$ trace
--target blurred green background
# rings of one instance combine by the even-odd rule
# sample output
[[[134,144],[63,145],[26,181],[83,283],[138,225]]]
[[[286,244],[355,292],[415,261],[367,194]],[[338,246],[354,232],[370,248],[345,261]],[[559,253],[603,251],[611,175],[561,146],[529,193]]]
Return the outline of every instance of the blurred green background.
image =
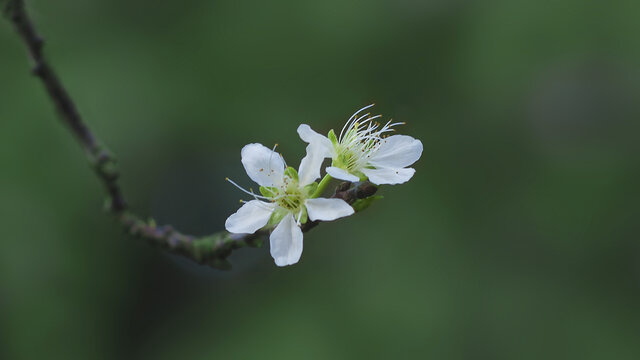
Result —
[[[266,248],[241,250],[233,254],[234,271],[220,273],[130,238],[102,211],[103,191],[69,132],[60,124],[40,83],[30,73],[24,47],[7,21],[0,24],[0,359],[76,358],[205,359],[406,359],[639,359],[640,351],[640,254],[638,210],[640,83],[640,1],[414,1],[257,1],[27,0],[27,4],[46,42],[46,52],[92,129],[119,158],[125,194],[134,209],[192,234],[208,234],[222,229],[225,217],[236,210],[241,193],[223,181],[226,175],[250,187],[239,160],[240,148],[251,141],[279,147],[290,164],[298,164],[305,146],[294,131],[301,122],[323,132],[340,126],[355,110],[374,101],[384,117],[409,123],[400,130],[423,141],[425,149],[414,178],[407,185],[382,187],[385,199],[354,218],[322,225],[305,236],[305,250],[299,265],[277,269]]]

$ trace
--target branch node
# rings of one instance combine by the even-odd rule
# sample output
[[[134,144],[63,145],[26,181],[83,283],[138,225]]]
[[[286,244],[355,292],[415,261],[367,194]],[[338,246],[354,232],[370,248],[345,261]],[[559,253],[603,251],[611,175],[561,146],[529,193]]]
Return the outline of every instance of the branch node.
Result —
[[[32,67],[31,72],[32,74],[39,77],[43,77],[44,75],[44,67],[42,63],[37,63]]]
[[[357,187],[356,194],[357,199],[363,199],[372,196],[377,192],[377,188],[374,184],[367,182],[361,184]]]
[[[111,160],[111,157],[109,153],[105,150],[100,150],[96,158],[97,164],[103,164]]]

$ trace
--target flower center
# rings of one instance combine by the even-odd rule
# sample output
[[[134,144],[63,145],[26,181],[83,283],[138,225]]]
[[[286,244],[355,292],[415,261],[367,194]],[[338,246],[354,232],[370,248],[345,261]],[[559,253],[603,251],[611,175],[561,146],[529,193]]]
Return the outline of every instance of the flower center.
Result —
[[[355,113],[347,122],[340,133],[338,141],[335,145],[335,150],[338,155],[334,161],[333,165],[354,173],[366,167],[370,159],[379,148],[382,143],[384,137],[389,133],[395,131],[392,127],[403,123],[392,123],[390,121],[383,125],[374,121],[382,115],[370,116],[369,113],[359,116],[360,112],[372,106],[370,105]]]
[[[290,211],[294,212],[299,209],[302,204],[302,197],[297,194],[293,194],[287,193],[277,199],[276,202],[279,206]]]
[[[355,149],[361,146],[357,143],[353,148],[349,148],[341,145],[339,145],[337,150],[338,156],[335,160],[333,165],[344,169],[350,171],[354,171],[362,167],[366,161],[370,156],[369,152],[365,149]]]
[[[285,175],[284,182],[277,194],[274,198],[275,202],[281,207],[285,209],[293,212],[297,212],[300,208],[304,201],[303,195],[301,191],[297,180],[289,176]]]

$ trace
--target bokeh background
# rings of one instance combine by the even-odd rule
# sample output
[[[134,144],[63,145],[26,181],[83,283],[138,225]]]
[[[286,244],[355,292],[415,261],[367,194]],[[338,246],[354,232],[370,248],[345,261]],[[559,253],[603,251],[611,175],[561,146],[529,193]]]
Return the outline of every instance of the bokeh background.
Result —
[[[236,209],[242,194],[224,181],[226,175],[250,187],[239,160],[241,146],[251,142],[277,144],[290,164],[297,165],[305,150],[295,131],[301,122],[323,132],[340,126],[357,109],[374,101],[383,116],[408,123],[400,131],[423,140],[425,150],[410,184],[381,188],[385,199],[357,216],[321,226],[306,235],[303,259],[293,267],[276,268],[266,248],[240,250],[233,254],[234,271],[222,272],[198,265],[128,237],[102,210],[104,195],[80,148],[58,120],[40,83],[30,75],[25,49],[6,20],[0,26],[0,359],[129,359],[270,359],[639,359],[640,355],[640,254],[638,211],[640,83],[640,1],[512,1],[399,0],[389,1],[27,0],[27,4],[46,42],[46,51],[91,128],[119,158],[124,192],[134,209],[192,234],[208,234],[222,229],[226,217]]]

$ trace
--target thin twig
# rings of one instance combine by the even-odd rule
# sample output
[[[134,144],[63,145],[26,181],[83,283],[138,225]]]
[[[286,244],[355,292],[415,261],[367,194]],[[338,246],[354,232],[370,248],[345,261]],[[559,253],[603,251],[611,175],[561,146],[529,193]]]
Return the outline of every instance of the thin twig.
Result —
[[[96,174],[105,187],[108,195],[107,207],[128,233],[134,236],[145,239],[174,253],[185,256],[199,263],[223,269],[231,268],[227,258],[233,250],[248,246],[259,246],[266,231],[260,231],[254,234],[231,234],[225,231],[202,237],[197,237],[180,233],[170,225],[157,226],[153,220],[145,221],[128,210],[127,204],[117,181],[119,176],[115,158],[104,148],[81,118],[76,106],[68,93],[43,55],[44,41],[38,34],[25,8],[23,0],[9,0],[4,10],[27,48],[29,56],[33,64],[32,71],[41,81],[62,119],[84,149]],[[366,182],[353,184],[344,183],[337,187],[334,197],[341,198],[350,204],[373,195],[377,189],[373,184]],[[318,223],[309,221],[301,228],[305,232],[315,227]]]
[[[54,71],[44,58],[42,49],[44,44],[43,40],[38,34],[26,11],[23,0],[10,0],[6,7],[6,11],[18,33],[27,47],[28,52],[33,64],[32,69],[33,74],[40,78],[62,119],[76,137],[84,149],[98,176],[106,188],[110,198],[109,209],[116,213],[126,210],[127,206],[121,191],[117,183],[118,173],[115,166],[115,160],[106,150],[101,147],[92,133],[82,120],[73,101],[59,80]]]

